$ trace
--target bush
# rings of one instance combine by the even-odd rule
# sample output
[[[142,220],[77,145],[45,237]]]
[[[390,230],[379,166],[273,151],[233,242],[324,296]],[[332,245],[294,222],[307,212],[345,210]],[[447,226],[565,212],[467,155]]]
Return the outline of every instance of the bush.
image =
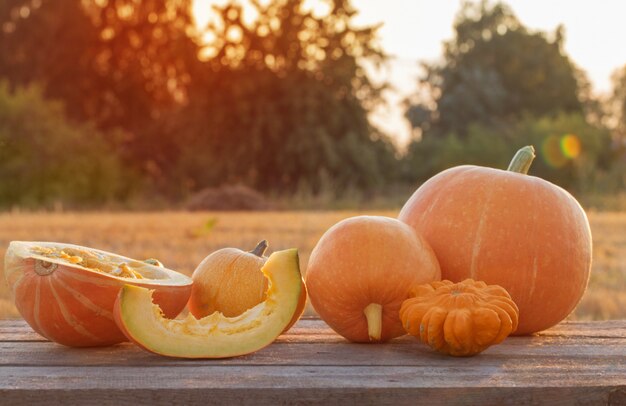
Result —
[[[102,134],[89,124],[77,124],[68,121],[61,103],[44,99],[41,87],[34,85],[12,89],[6,82],[0,81],[0,206],[40,207],[60,204],[77,205],[101,204],[117,197],[121,191],[122,168],[113,152],[107,145]]]
[[[462,138],[452,134],[441,137],[426,137],[422,141],[411,144],[406,161],[405,178],[422,182],[439,172],[452,166],[470,164],[506,169],[510,160],[518,149],[525,145],[535,146],[537,156],[530,170],[531,174],[545,179],[578,194],[599,193],[610,193],[623,186],[623,178],[620,171],[613,167],[617,161],[612,158],[611,138],[608,130],[591,125],[579,114],[558,114],[560,115],[537,118],[528,116],[503,129],[496,129],[480,125],[470,125],[466,136]]]

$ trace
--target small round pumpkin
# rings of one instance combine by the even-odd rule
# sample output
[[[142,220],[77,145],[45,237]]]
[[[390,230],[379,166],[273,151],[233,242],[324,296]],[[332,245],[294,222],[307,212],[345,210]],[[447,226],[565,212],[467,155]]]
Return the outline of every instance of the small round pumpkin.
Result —
[[[570,314],[580,300],[586,288],[590,273],[592,246],[590,227],[584,211],[575,199],[565,190],[545,180],[526,174],[535,155],[533,147],[525,147],[517,153],[507,171],[476,166],[459,166],[444,171],[427,181],[415,192],[402,209],[399,218],[424,236],[436,254],[441,266],[442,278],[457,282],[470,278],[505,287],[519,308],[520,318],[516,335],[530,334],[553,326]]]
[[[253,250],[246,252],[236,248],[224,248],[214,252],[206,257],[193,272],[192,276],[193,284],[188,306],[189,310],[193,316],[199,319],[218,311],[228,318],[238,316],[265,300],[268,287],[268,281],[261,271],[268,258],[263,255],[268,247],[267,240],[262,240]],[[303,280],[301,288],[300,300],[293,319],[287,327],[285,332],[299,319],[303,312],[306,304],[307,293]]]
[[[403,302],[400,312],[400,317],[406,331],[439,352],[455,356],[469,356],[477,354],[490,346],[501,342],[516,329],[518,324],[519,310],[505,289],[496,285],[488,285],[483,282],[468,279],[462,282],[455,284],[447,280],[416,286],[411,293],[413,297]]]
[[[329,229],[321,238],[311,253],[306,274],[307,286],[311,303],[322,319],[339,334],[353,342],[382,342],[406,334],[399,319],[398,312],[403,301],[408,298],[410,286],[440,279],[440,269],[436,258],[428,243],[409,227],[396,219],[377,216],[358,216],[341,221]]]

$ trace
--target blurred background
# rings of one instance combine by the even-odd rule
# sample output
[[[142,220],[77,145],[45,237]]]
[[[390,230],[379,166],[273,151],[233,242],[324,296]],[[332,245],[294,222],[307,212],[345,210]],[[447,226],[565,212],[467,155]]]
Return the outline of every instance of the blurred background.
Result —
[[[519,146],[534,144],[538,156],[529,172],[570,190],[588,211],[594,234],[594,268],[590,289],[575,318],[626,317],[626,51],[625,3],[618,1],[532,1],[316,0],[1,0],[0,11],[0,241],[5,248],[10,240],[57,240],[98,247],[134,257],[161,257],[169,266],[187,273],[212,249],[228,245],[251,249],[261,238],[269,238],[274,247],[300,246],[305,264],[309,251],[326,228],[355,210],[394,215],[418,185],[447,167],[468,163],[504,168]],[[0,316],[16,316],[4,284],[0,291]],[[236,214],[231,210],[263,210]]]
[[[626,30],[616,18],[626,12],[626,5],[614,0],[593,7],[591,2],[515,1],[535,27],[519,17],[511,4],[490,2],[458,2],[335,0],[141,0],[3,0],[0,8],[0,206],[7,208],[179,208],[202,200],[202,190],[242,184],[290,208],[378,205],[394,208],[412,188],[447,167],[465,163],[505,167],[517,147],[532,143],[540,152],[531,172],[562,186],[593,206],[626,207],[626,50],[622,45]]]

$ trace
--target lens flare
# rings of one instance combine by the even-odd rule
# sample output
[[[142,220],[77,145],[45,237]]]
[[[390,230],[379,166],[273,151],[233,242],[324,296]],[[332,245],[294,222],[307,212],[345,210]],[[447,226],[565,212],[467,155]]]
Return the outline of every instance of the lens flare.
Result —
[[[567,158],[563,154],[561,150],[560,143],[560,137],[556,135],[551,135],[546,138],[542,144],[541,149],[543,160],[551,167],[555,168],[559,168],[563,166],[567,163]]]
[[[570,161],[577,158],[580,155],[582,147],[579,138],[573,134],[566,134],[562,136],[552,135],[546,138],[542,144],[541,149],[542,156],[546,164],[554,168],[560,168],[566,165]]]
[[[576,135],[572,134],[567,134],[562,137],[560,143],[562,152],[564,156],[570,159],[575,159],[580,155],[581,149],[581,145],[579,139]]]

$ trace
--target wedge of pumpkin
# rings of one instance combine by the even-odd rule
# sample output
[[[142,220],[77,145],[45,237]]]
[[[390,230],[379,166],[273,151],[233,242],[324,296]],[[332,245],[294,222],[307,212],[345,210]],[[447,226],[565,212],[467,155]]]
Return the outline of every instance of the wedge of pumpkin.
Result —
[[[273,253],[269,258],[261,270],[268,279],[268,288],[265,300],[237,317],[230,318],[216,312],[198,320],[191,315],[181,320],[165,318],[157,305],[152,303],[152,291],[140,287],[127,285],[120,291],[115,307],[115,319],[119,327],[129,339],[146,350],[165,356],[187,358],[225,358],[247,354],[258,350],[272,343],[288,325],[296,312],[300,298],[302,279],[299,267],[298,254],[296,248]]]

